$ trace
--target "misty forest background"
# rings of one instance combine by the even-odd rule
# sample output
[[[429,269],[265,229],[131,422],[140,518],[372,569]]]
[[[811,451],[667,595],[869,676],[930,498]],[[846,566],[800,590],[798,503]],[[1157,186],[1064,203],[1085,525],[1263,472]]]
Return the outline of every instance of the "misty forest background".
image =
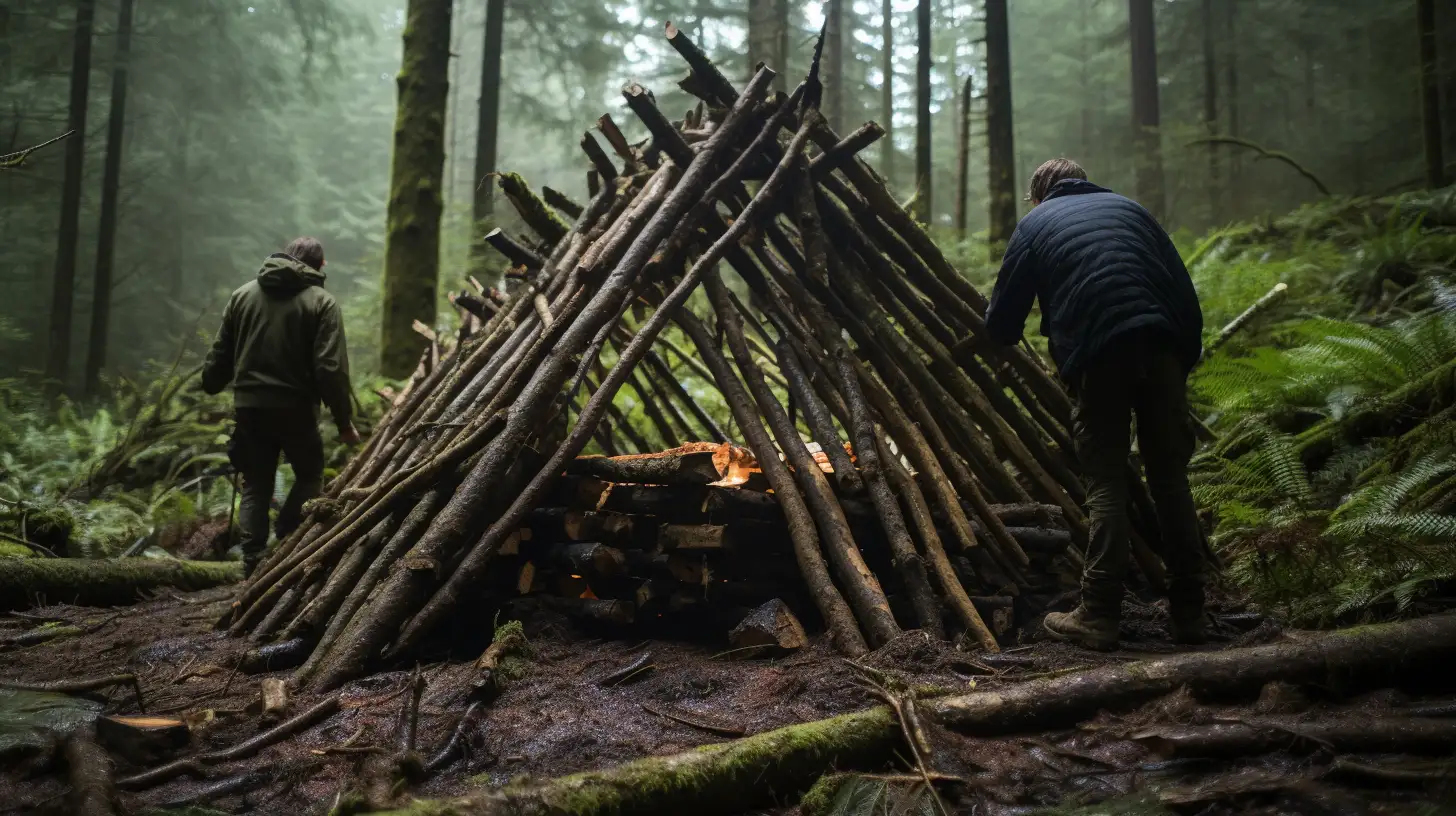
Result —
[[[385,217],[405,3],[401,0],[255,0],[207,3],[137,0],[131,41],[105,371],[138,372],[150,360],[171,358],[182,340],[210,330],[228,292],[251,277],[261,258],[299,233],[320,236],[328,251],[330,288],[345,302],[356,369],[376,366]],[[1421,115],[1414,3],[1338,0],[1157,0],[1155,10],[1167,224],[1194,233],[1230,221],[1280,213],[1319,196],[1319,190],[1289,169],[1227,147],[1220,167],[1195,140],[1214,131],[1290,153],[1339,195],[1386,192],[1422,178]],[[760,58],[791,84],[806,71],[824,11],[818,2],[704,0],[506,3],[497,156],[492,165],[584,200],[586,163],[577,146],[583,130],[603,112],[619,110],[622,83],[634,79],[653,89],[668,112],[691,107],[660,31],[668,19],[688,29],[740,80]],[[1039,0],[1008,3],[1015,146],[1013,173],[1018,195],[1037,163],[1056,154],[1076,157],[1099,183],[1136,195],[1128,4],[1122,0]],[[65,150],[52,147],[0,179],[1,375],[45,371],[53,315]],[[917,28],[915,0],[843,2],[846,32],[838,120],[881,122],[890,136],[869,155],[906,199],[915,191]],[[932,21],[930,125],[933,164],[929,222],[954,234],[961,95],[968,79],[973,95],[967,219],[972,233],[988,228],[985,37],[982,3],[928,0]],[[0,4],[0,138],[7,154],[67,131],[77,4],[10,0]],[[441,264],[443,285],[458,289],[468,269],[487,2],[456,2],[452,29]],[[67,382],[76,391],[83,383],[94,301],[99,219],[113,73],[117,68],[118,1],[98,0],[95,13],[77,235]],[[1456,143],[1456,48],[1444,64],[1448,144]],[[749,6],[762,7],[756,27],[789,26],[749,37]],[[1456,15],[1444,15],[1442,39],[1456,41]]]
[[[1444,187],[1456,149],[1456,12],[1432,0],[646,0],[638,2],[459,0],[451,16],[439,258],[386,259],[392,152],[407,5],[449,5],[443,0],[0,0],[0,153],[15,154],[75,129],[73,138],[5,160],[0,180],[0,546],[24,555],[40,543],[80,556],[168,549],[181,523],[228,516],[233,500],[219,474],[228,408],[184,385],[232,290],[252,278],[262,259],[302,233],[325,243],[329,287],[343,303],[358,395],[367,415],[378,416],[382,326],[431,316],[385,307],[385,267],[436,301],[435,328],[451,330],[459,318],[444,296],[465,289],[468,275],[499,285],[505,262],[475,249],[484,226],[524,232],[509,205],[493,202],[488,172],[501,169],[585,202],[589,164],[578,143],[602,112],[620,113],[624,82],[645,84],[665,111],[679,116],[696,102],[676,86],[683,69],[661,33],[669,20],[691,33],[736,82],[763,60],[789,89],[807,72],[817,33],[831,15],[824,110],[843,131],[875,119],[887,133],[866,155],[967,276],[989,292],[997,245],[1029,205],[1019,199],[1033,168],[1058,154],[1079,159],[1095,181],[1143,200],[1173,232],[1200,290],[1209,338],[1280,282],[1289,292],[1196,372],[1193,399],[1213,435],[1196,463],[1200,505],[1233,576],[1259,599],[1308,620],[1408,607],[1456,579],[1456,371],[1456,198]],[[405,377],[424,341],[406,330],[407,348],[382,373]],[[675,372],[705,401],[719,398],[680,360]],[[633,141],[647,137],[632,117],[617,115]],[[487,17],[502,13],[497,51]],[[640,408],[624,393],[622,410],[640,420]]]

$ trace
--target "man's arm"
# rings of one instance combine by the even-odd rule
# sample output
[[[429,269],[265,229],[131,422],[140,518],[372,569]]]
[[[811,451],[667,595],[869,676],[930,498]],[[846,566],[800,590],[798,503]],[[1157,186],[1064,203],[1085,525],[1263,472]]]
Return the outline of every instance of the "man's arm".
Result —
[[[992,340],[1001,345],[1014,345],[1021,339],[1026,321],[1036,297],[1040,282],[1040,269],[1024,231],[1018,226],[1009,242],[985,317],[986,326]]]
[[[321,400],[330,412],[337,427],[341,433],[352,428],[352,397],[346,341],[341,312],[336,302],[330,298],[321,313],[314,345],[314,373]]]
[[[234,377],[235,331],[233,326],[234,312],[234,302],[231,298],[225,308],[220,328],[206,357],[201,374],[202,387],[206,393],[215,395],[226,389]]]

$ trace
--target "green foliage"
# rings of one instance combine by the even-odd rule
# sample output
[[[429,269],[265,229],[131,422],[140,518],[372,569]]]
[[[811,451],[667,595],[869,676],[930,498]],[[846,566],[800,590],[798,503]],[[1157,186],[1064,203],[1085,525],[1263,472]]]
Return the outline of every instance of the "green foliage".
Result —
[[[1378,201],[1333,201],[1305,207],[1265,226],[1234,225],[1199,244],[1193,269],[1207,315],[1233,316],[1279,279],[1290,283],[1292,296],[1258,327],[1204,363],[1191,381],[1196,404],[1209,412],[1221,441],[1195,458],[1192,480],[1197,501],[1212,512],[1215,523],[1212,542],[1224,555],[1231,579],[1259,602],[1306,623],[1403,612],[1433,588],[1456,578],[1456,439],[1450,395],[1435,382],[1456,358],[1456,310],[1447,294],[1456,245],[1435,208],[1445,199],[1413,195]],[[1383,314],[1371,320],[1334,319],[1367,298],[1367,283],[1397,266],[1416,276],[1403,293],[1382,295]],[[1366,420],[1380,410],[1403,420],[1374,426]],[[1400,436],[1381,437],[1387,427],[1403,429]]]
[[[824,778],[805,798],[805,812],[819,816],[880,816],[885,813],[900,816],[937,816],[941,812],[932,790],[924,783],[903,784],[872,777],[849,774]],[[827,785],[825,790],[820,789],[820,785]]]

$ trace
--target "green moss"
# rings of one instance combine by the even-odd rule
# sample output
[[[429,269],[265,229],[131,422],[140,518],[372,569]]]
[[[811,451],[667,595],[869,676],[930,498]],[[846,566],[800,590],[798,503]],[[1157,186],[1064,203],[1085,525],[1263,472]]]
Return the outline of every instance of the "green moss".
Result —
[[[32,558],[36,554],[29,548],[24,545],[3,540],[0,540],[0,559],[23,558]]]
[[[241,580],[243,566],[237,562],[201,562],[137,558],[101,560],[43,559],[0,559],[0,610],[24,608],[38,595],[53,599],[65,598],[81,605],[106,606],[133,603],[140,592],[169,587],[187,591],[207,588]]]
[[[570,231],[570,226],[536,194],[520,174],[507,172],[498,174],[497,180],[500,187],[527,225],[544,240],[553,245]]]
[[[820,721],[792,726],[729,742],[705,746],[674,756],[644,758],[613,769],[572,775],[548,782],[517,781],[486,797],[489,801],[467,800],[470,812],[485,812],[492,806],[509,805],[526,810],[581,816],[630,812],[681,812],[708,796],[726,806],[749,807],[770,789],[781,795],[806,788],[829,767],[876,767],[890,758],[898,741],[898,731],[889,710],[879,708]],[[476,783],[484,783],[489,777],[476,777]]]
[[[826,816],[832,812],[832,808],[845,781],[847,775],[841,774],[826,774],[820,778],[801,800],[800,807],[801,813],[805,816]]]

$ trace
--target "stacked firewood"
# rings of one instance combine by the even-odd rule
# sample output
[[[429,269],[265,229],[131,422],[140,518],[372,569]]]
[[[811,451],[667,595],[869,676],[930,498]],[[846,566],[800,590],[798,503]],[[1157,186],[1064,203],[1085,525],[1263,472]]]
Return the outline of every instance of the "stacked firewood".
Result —
[[[495,597],[526,596],[623,635],[629,628],[642,635],[682,633],[719,635],[763,605],[778,600],[813,629],[822,623],[801,579],[783,509],[747,450],[724,443],[690,445],[654,454],[576,458],[543,505],[500,546],[497,556],[503,562],[492,574],[490,588]],[[993,505],[993,514],[1029,554],[1038,583],[1025,595],[998,594],[1019,589],[976,551],[951,558],[958,579],[973,590],[972,603],[998,638],[1011,632],[1022,597],[1044,598],[1067,590],[1069,576],[1054,563],[1067,551],[1071,538],[1060,509],[1047,504]],[[914,618],[906,587],[889,561],[890,546],[871,503],[843,495],[839,500],[857,545],[876,574],[897,617]],[[946,517],[934,515],[937,535],[950,535]],[[832,479],[833,467],[821,452],[815,460]]]
[[[628,84],[623,97],[651,136],[634,145],[607,116],[597,123],[611,154],[589,132],[583,140],[594,194],[571,224],[514,175],[496,179],[536,237],[491,236],[521,284],[499,303],[473,297],[482,324],[450,350],[431,345],[425,363],[359,456],[339,476],[299,530],[280,544],[243,589],[225,623],[234,634],[295,643],[305,659],[294,679],[330,689],[378,665],[411,657],[426,636],[486,591],[521,591],[521,532],[552,517],[548,507],[580,508],[552,500],[592,438],[609,450],[640,446],[613,401],[625,383],[650,396],[659,428],[693,429],[718,443],[726,436],[662,364],[664,327],[674,323],[695,348],[686,354],[714,382],[773,502],[796,584],[839,651],[856,656],[916,627],[940,637],[959,630],[973,646],[996,650],[996,636],[973,598],[1016,596],[1051,583],[1049,552],[1075,572],[1086,531],[1081,489],[1070,461],[1070,402],[1040,359],[1026,349],[995,347],[985,340],[984,297],[958,273],[857,153],[883,133],[873,123],[841,138],[818,113],[817,67],[792,95],[766,93],[774,72],[763,67],[740,93],[681,31],[669,25],[667,38],[692,69],[682,86],[703,102],[678,122],[668,120],[642,85]],[[1135,490],[1137,566],[1149,585],[1162,580],[1146,494]],[[568,548],[543,554],[527,589],[572,565],[613,570],[615,556]],[[1051,506],[1060,516],[1035,543],[994,506]],[[727,290],[719,267],[731,269],[752,293],[747,304]],[[701,288],[710,308],[697,315],[686,303]],[[604,481],[673,486],[660,476]],[[651,563],[625,569],[632,578],[660,567]],[[609,343],[616,352],[609,368],[600,356]],[[644,318],[626,332],[628,310]]]

